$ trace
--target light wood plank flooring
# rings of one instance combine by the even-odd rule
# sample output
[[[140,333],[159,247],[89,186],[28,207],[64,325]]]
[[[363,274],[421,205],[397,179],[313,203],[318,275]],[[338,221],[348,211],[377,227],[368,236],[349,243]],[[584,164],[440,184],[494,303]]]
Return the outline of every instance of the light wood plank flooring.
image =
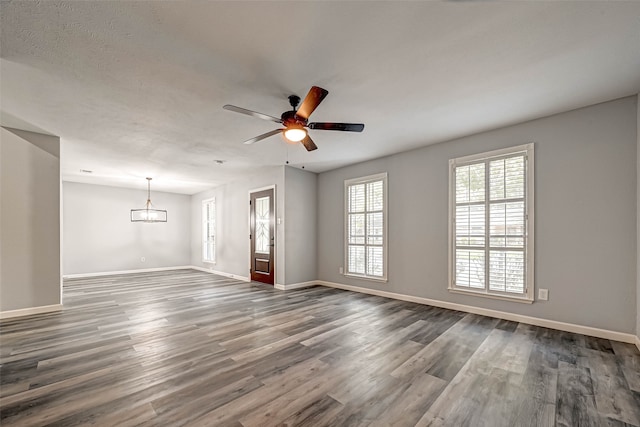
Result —
[[[70,426],[94,424],[108,426],[272,426],[279,425],[332,426],[355,425],[390,426],[640,426],[640,352],[632,345],[416,304],[321,287],[282,292],[265,285],[249,284],[193,270],[179,270],[170,272],[122,275],[65,281],[65,311],[0,322],[0,425],[5,426]]]

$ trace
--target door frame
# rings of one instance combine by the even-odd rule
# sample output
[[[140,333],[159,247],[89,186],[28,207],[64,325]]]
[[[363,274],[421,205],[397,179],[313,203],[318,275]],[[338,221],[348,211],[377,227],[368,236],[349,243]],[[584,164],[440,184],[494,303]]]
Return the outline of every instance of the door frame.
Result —
[[[251,232],[251,207],[250,203],[251,199],[251,194],[256,192],[273,189],[273,199],[274,233],[273,263],[274,277],[274,289],[277,282],[277,264],[278,235],[277,199],[276,184],[270,185],[249,190],[247,194],[247,203],[248,211],[247,209],[248,219],[248,236]],[[251,243],[249,243],[248,276],[251,283],[252,256]]]

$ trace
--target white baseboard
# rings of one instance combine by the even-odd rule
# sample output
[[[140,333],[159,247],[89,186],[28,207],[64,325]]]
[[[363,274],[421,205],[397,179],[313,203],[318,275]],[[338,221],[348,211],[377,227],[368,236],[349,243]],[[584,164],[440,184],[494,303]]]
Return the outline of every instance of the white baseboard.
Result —
[[[192,269],[231,278],[242,281],[249,282],[250,280],[248,277],[236,275],[224,272],[191,265],[185,265],[183,266],[164,267],[143,269],[127,270],[102,272],[88,273],[63,275],[64,280],[65,279],[86,278],[102,276],[117,275],[137,273],[143,273],[165,271],[175,270]]]
[[[194,269],[200,271],[218,275],[246,282],[250,282],[250,278],[249,277],[232,274],[202,267],[196,266],[189,266],[188,268]]]
[[[157,268],[137,269],[131,270],[113,271],[103,272],[87,273],[75,274],[63,275],[63,278],[67,279],[84,278],[103,276],[116,275],[138,273],[156,272],[173,270],[188,269],[195,268],[191,266],[174,266],[172,267],[161,267]]]
[[[64,308],[62,304],[57,304],[53,305],[41,306],[0,312],[0,319],[6,319],[25,316],[53,312],[60,311]]]
[[[302,282],[285,285],[277,284],[275,284],[274,288],[281,290],[288,290],[304,288],[317,285],[319,283],[316,281],[309,281],[305,282]]]
[[[630,334],[551,320],[471,306],[396,293],[325,281],[316,281],[315,283],[319,285],[389,298],[433,306],[496,318],[575,333],[618,341],[627,343],[636,344],[640,348],[640,339],[634,335]]]

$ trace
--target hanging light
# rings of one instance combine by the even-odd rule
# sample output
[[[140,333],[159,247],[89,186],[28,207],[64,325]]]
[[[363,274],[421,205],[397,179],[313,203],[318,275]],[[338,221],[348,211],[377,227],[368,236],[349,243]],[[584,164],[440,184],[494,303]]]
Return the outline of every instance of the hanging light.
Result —
[[[148,194],[146,204],[144,209],[131,209],[131,222],[146,222],[150,223],[155,222],[167,222],[167,210],[162,210],[154,209],[150,197],[150,183],[153,178],[147,177],[148,185]]]

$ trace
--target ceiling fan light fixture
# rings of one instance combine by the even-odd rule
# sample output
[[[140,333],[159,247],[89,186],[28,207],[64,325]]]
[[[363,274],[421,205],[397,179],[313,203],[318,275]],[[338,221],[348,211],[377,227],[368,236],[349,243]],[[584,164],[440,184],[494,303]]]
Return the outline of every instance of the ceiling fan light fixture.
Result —
[[[299,142],[303,140],[307,135],[307,133],[305,129],[297,127],[292,127],[284,131],[284,135],[287,140],[291,142]]]

